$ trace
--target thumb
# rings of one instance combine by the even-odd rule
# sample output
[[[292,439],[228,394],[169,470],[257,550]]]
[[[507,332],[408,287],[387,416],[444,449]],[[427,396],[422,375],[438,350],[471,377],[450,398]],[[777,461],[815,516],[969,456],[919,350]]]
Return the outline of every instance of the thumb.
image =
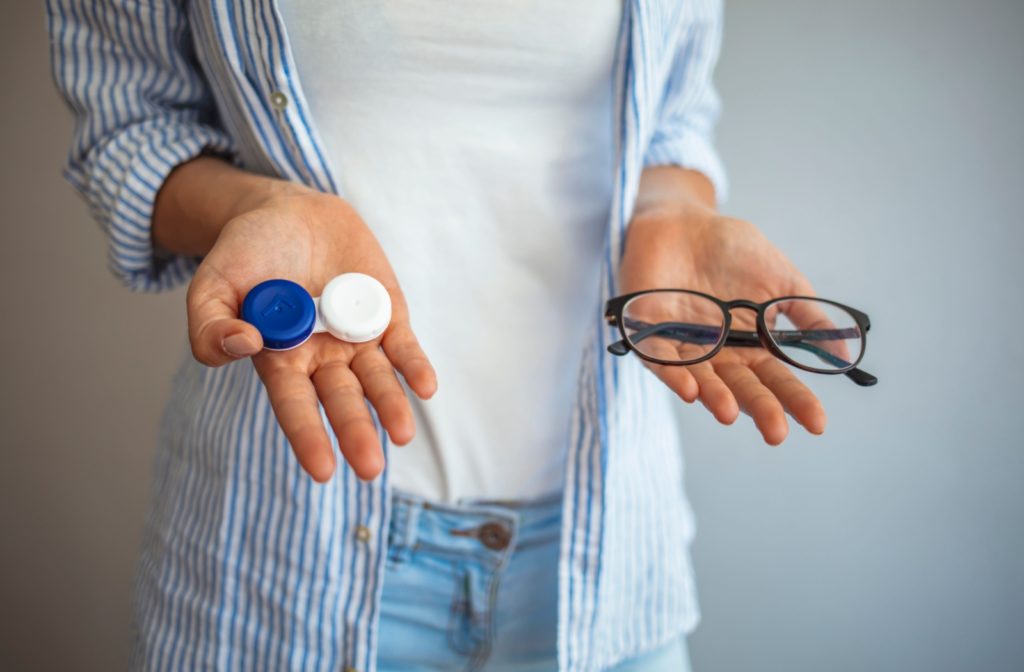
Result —
[[[233,286],[216,273],[205,272],[201,265],[190,285],[187,296],[188,332],[193,355],[197,361],[209,366],[220,366],[235,360],[256,354],[262,349],[263,343],[259,331],[252,325],[238,318],[239,308],[238,294]]]

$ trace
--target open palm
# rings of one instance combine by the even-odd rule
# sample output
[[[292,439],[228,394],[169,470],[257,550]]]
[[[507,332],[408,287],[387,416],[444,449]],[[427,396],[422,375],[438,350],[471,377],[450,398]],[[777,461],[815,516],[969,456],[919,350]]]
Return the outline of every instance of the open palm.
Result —
[[[776,247],[750,223],[720,216],[696,222],[665,216],[631,223],[621,268],[620,282],[623,293],[655,288],[679,288],[699,291],[725,300],[744,299],[760,302],[784,295],[813,295],[811,284]],[[688,403],[699,399],[720,422],[731,425],[742,411],[751,416],[766,442],[776,446],[788,435],[787,413],[815,435],[824,431],[826,417],[819,399],[780,361],[765,349],[725,347],[713,359],[690,366],[666,366],[644,362],[660,379]],[[755,314],[747,309],[733,312],[732,329],[755,331]]]
[[[411,406],[394,371],[398,371],[421,398],[431,397],[436,387],[435,373],[410,328],[408,310],[394,273],[374,236],[348,204],[336,197],[312,192],[278,198],[229,222],[196,272],[188,292],[189,333],[194,354],[200,362],[216,366],[250,354],[268,393],[273,410],[302,467],[320,482],[329,479],[335,468],[333,451],[318,408],[321,402],[336,435],[342,454],[360,478],[374,478],[384,467],[382,449],[365,400],[371,402],[393,443],[406,444],[415,433]],[[392,296],[392,323],[380,338],[361,344],[345,343],[326,334],[317,334],[301,346],[285,352],[265,351],[259,331],[238,318],[240,303],[250,289],[266,279],[281,278],[295,281],[315,296],[332,277],[348,272],[361,272],[379,279]]]

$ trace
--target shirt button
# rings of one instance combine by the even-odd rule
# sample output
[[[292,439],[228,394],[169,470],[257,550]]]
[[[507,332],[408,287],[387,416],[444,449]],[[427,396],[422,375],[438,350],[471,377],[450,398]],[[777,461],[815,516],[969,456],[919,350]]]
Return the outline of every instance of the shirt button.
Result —
[[[363,525],[358,525],[355,529],[355,535],[357,540],[361,542],[367,542],[371,539],[372,535],[371,530],[367,527]]]
[[[511,534],[507,527],[498,523],[490,522],[481,526],[478,531],[478,539],[488,548],[494,550],[502,550],[508,547],[511,540]]]
[[[282,91],[274,91],[270,96],[271,105],[277,110],[282,110],[286,108],[288,104],[288,98]]]

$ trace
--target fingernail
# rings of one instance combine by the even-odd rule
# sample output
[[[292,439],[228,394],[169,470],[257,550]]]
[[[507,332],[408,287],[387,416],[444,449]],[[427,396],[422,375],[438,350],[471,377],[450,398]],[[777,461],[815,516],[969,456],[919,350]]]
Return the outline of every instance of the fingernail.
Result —
[[[236,358],[248,357],[257,353],[258,349],[255,345],[245,334],[239,333],[225,338],[222,345],[224,351],[230,356]]]

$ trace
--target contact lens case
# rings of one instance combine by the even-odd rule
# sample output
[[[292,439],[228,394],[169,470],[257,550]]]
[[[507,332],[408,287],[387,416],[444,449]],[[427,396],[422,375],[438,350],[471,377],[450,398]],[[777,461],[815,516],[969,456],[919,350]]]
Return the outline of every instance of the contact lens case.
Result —
[[[386,288],[373,277],[360,273],[344,273],[327,282],[319,297],[314,297],[297,283],[284,279],[271,279],[258,284],[249,291],[242,303],[241,318],[258,329],[263,339],[265,349],[281,351],[297,347],[306,341],[312,334],[326,332],[342,341],[360,343],[373,340],[384,332],[391,320],[391,300]]]

